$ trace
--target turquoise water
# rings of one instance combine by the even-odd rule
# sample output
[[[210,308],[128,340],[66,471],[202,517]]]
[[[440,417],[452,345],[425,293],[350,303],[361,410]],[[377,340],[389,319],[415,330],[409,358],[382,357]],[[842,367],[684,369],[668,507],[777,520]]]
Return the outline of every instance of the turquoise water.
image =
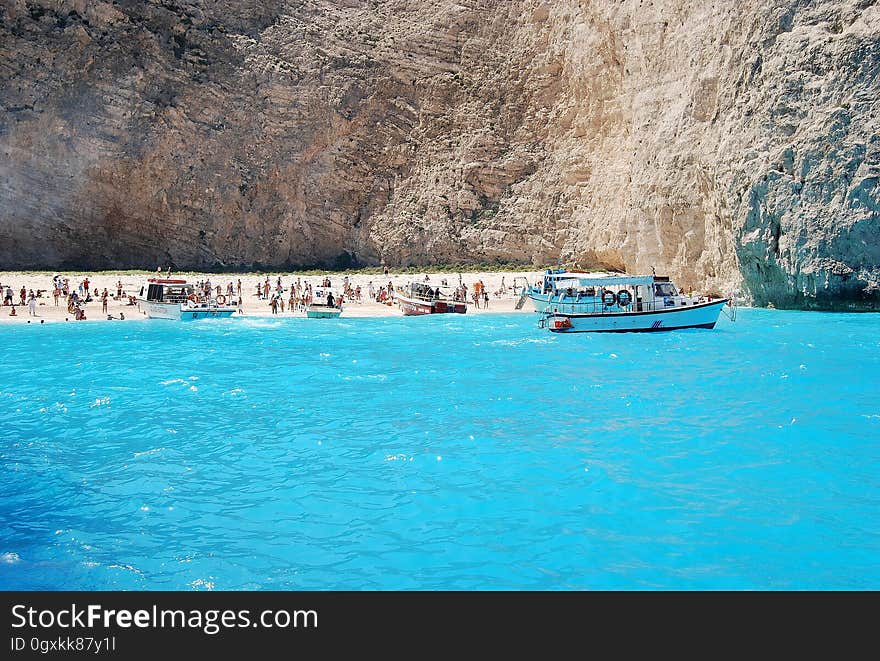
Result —
[[[880,315],[829,314],[745,309],[734,324],[722,317],[716,329],[652,334],[552,335],[537,328],[534,315],[474,315],[350,320],[246,319],[185,323],[145,321],[0,327],[5,356],[0,379],[0,589],[612,589],[878,589],[880,581]]]

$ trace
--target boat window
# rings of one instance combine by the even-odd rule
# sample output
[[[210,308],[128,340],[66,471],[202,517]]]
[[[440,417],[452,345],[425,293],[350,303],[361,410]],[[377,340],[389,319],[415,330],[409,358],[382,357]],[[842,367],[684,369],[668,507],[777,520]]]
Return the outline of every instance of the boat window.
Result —
[[[663,297],[676,296],[677,292],[675,286],[671,283],[654,283],[654,290],[655,296],[659,297]]]
[[[169,286],[164,293],[164,300],[173,303],[182,303],[188,295],[186,287],[174,286]]]

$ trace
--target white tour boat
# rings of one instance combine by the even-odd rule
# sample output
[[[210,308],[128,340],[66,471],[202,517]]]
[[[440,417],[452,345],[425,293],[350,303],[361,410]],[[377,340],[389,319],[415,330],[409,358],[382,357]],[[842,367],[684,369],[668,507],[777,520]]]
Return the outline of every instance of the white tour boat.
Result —
[[[697,328],[712,329],[716,324],[721,311],[729,302],[727,298],[691,297],[685,295],[666,277],[651,275],[636,276],[622,275],[586,275],[576,272],[565,272],[565,278],[559,271],[545,276],[552,275],[551,286],[545,291],[537,286],[524,293],[530,297],[541,314],[541,325],[556,333],[589,332],[648,332]]]
[[[229,318],[237,309],[234,305],[227,305],[225,294],[214,297],[206,296],[185,280],[181,279],[152,277],[148,279],[141,289],[137,299],[139,307],[146,317],[177,320],[191,320],[211,318]]]

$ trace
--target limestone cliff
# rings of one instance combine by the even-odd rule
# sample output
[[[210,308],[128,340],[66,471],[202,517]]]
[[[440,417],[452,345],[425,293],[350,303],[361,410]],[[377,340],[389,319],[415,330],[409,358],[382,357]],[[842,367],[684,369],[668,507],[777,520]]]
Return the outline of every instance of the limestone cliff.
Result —
[[[502,261],[576,264],[670,274],[688,288],[742,291],[760,305],[833,307],[841,301],[864,307],[880,304],[880,139],[878,133],[880,6],[869,0],[608,0],[152,0],[3,0],[0,20],[0,267],[153,267],[229,268]]]

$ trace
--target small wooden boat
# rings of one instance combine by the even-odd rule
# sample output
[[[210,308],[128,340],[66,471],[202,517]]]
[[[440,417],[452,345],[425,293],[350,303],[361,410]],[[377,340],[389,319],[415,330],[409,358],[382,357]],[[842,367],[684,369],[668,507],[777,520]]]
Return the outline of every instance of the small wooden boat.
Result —
[[[401,310],[405,316],[432,314],[453,313],[465,314],[467,310],[466,302],[455,297],[454,290],[449,287],[442,286],[432,287],[427,284],[413,281],[407,288],[395,294],[395,298]]]

